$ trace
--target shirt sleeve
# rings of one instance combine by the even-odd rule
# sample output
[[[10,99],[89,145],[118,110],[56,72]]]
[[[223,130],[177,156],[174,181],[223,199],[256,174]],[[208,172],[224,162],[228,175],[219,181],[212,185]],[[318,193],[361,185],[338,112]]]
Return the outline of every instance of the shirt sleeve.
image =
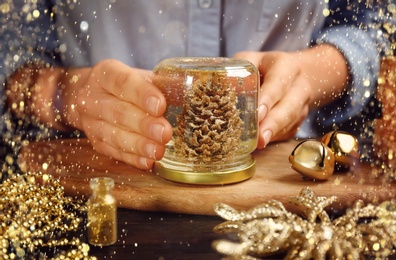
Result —
[[[0,49],[0,73],[2,82],[19,68],[28,64],[43,63],[49,66],[58,64],[59,58],[59,49],[57,45],[56,34],[51,21],[51,10],[48,4],[44,1],[30,1],[16,0],[9,3],[7,12],[0,12],[0,18],[2,25],[0,32],[0,41],[4,43]]]
[[[379,4],[375,6],[367,6],[364,1],[351,1],[338,0],[329,2],[329,14],[326,19],[325,25],[314,37],[314,44],[328,43],[333,45],[341,51],[346,58],[349,71],[350,80],[347,89],[339,99],[315,112],[317,132],[322,134],[335,128],[345,128],[349,131],[356,134],[361,133],[363,121],[367,121],[365,117],[372,118],[378,114],[378,106],[375,101],[376,88],[381,57],[390,51],[390,43],[389,38],[381,27],[385,18],[380,16],[379,10],[386,7]]]
[[[2,100],[0,104],[1,119],[0,128],[3,143],[13,143],[13,139],[22,137],[30,139],[40,137],[45,138],[54,135],[54,131],[41,125],[35,123],[29,118],[19,119],[15,118],[7,106],[6,99],[6,93],[7,79],[20,68],[32,64],[39,64],[50,67],[59,64],[59,49],[57,45],[56,34],[51,23],[51,10],[45,1],[31,1],[16,0],[9,1],[3,5],[3,9],[0,13],[0,48],[0,88]]]

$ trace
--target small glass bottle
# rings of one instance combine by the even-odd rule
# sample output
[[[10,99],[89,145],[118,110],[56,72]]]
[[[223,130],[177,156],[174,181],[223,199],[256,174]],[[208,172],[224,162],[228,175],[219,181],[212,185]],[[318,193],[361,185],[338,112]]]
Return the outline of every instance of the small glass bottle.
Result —
[[[165,154],[163,159],[155,163],[154,172],[165,179],[183,183],[200,184],[225,184],[239,182],[252,177],[255,171],[255,161],[251,154],[257,148],[258,134],[258,102],[259,74],[254,65],[247,61],[233,58],[211,57],[175,58],[163,60],[154,69],[153,83],[164,93],[167,101],[167,109],[165,116],[173,128],[173,135],[171,140],[166,146]]]
[[[88,239],[90,244],[98,246],[105,246],[113,244],[117,241],[117,207],[116,200],[111,193],[114,186],[114,180],[106,177],[98,177],[90,180],[90,187],[92,191],[92,196],[87,200],[88,212]]]

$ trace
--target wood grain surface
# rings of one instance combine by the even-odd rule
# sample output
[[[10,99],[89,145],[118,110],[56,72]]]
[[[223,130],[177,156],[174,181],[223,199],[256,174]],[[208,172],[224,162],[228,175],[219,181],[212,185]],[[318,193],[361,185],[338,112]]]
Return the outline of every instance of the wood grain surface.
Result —
[[[243,182],[229,185],[217,186],[188,185],[171,182],[161,178],[151,171],[143,171],[96,153],[86,139],[65,139],[46,142],[33,142],[22,149],[18,163],[23,171],[41,171],[51,174],[60,180],[65,189],[66,195],[87,198],[90,193],[89,182],[90,178],[102,176],[112,177],[116,184],[113,192],[119,203],[119,207],[139,210],[172,212],[193,214],[214,215],[213,207],[214,203],[226,203],[238,209],[245,210],[273,199],[281,201],[289,211],[298,210],[289,201],[290,197],[297,196],[304,187],[311,187],[318,196],[337,196],[339,200],[327,209],[335,212],[341,212],[352,205],[356,200],[361,199],[368,203],[378,203],[382,201],[396,198],[396,182],[387,181],[381,177],[373,177],[371,166],[361,163],[348,172],[336,172],[329,180],[319,182],[303,180],[299,174],[289,167],[288,157],[298,142],[294,140],[270,145],[264,149],[255,151],[253,155],[256,160],[256,174],[250,179]]]

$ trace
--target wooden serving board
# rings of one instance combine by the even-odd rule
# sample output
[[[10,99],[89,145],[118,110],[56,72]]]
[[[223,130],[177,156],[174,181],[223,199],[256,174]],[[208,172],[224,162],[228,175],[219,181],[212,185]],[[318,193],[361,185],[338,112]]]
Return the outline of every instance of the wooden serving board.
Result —
[[[94,151],[86,139],[65,139],[46,142],[34,142],[23,148],[20,155],[18,163],[24,171],[41,171],[46,172],[60,179],[67,195],[85,198],[90,194],[89,182],[90,178],[101,176],[113,177],[115,184],[114,194],[118,201],[120,207],[139,210],[172,212],[196,214],[214,215],[213,207],[215,203],[226,203],[238,209],[248,209],[273,199],[281,201],[290,212],[295,209],[289,201],[290,197],[297,196],[304,187],[310,187],[319,196],[338,196],[338,201],[331,206],[329,210],[341,212],[352,205],[356,200],[361,199],[368,203],[378,203],[382,201],[396,198],[396,182],[385,182],[383,178],[373,176],[369,165],[359,164],[348,172],[336,172],[328,181],[318,182],[303,180],[299,174],[289,167],[288,157],[298,142],[294,140],[270,145],[264,149],[255,151],[253,155],[256,160],[256,174],[250,179],[240,183],[221,186],[201,186],[181,184],[168,181],[161,178],[151,171],[143,171],[123,163],[113,160]]]

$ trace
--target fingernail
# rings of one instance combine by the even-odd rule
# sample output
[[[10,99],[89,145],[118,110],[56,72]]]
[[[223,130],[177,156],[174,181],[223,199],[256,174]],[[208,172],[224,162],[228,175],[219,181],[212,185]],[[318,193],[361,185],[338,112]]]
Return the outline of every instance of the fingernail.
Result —
[[[272,132],[270,130],[266,130],[266,132],[265,130],[263,134],[264,142],[264,147],[266,147],[270,141],[272,137]]]
[[[151,127],[150,132],[151,130],[151,135],[153,136],[155,140],[160,141],[158,142],[162,143],[162,138],[164,130],[164,126],[163,126],[160,124],[153,124]]]
[[[259,121],[260,121],[266,116],[267,112],[267,108],[266,106],[262,104],[263,105],[260,105],[258,109],[258,113]]]
[[[146,104],[149,111],[154,115],[158,115],[159,106],[160,104],[160,100],[157,98],[153,96],[149,96],[146,100]]]
[[[148,168],[147,159],[144,157],[140,157],[139,159],[139,163],[147,168]]]
[[[146,154],[149,158],[156,159],[155,157],[156,147],[154,144],[150,143],[148,144],[146,144],[144,149]]]

